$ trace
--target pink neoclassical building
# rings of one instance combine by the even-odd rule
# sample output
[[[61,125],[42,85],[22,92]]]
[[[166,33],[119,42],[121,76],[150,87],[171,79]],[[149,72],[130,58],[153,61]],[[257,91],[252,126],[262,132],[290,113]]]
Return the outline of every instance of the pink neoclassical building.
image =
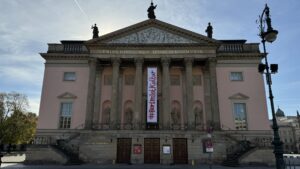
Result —
[[[221,40],[213,38],[209,27],[205,36],[152,18],[144,21],[104,35],[98,35],[98,31],[95,25],[93,39],[85,41],[64,40],[59,43],[50,43],[47,53],[40,53],[45,60],[45,68],[36,142],[42,144],[58,144],[57,140],[62,140],[70,146],[69,151],[77,155],[80,160],[93,163],[153,163],[170,164],[207,162],[208,153],[213,152],[213,160],[220,162],[227,159],[230,154],[240,150],[232,148],[246,143],[252,146],[268,145],[272,137],[269,126],[263,77],[256,69],[262,58],[258,43],[248,43],[244,40]]]

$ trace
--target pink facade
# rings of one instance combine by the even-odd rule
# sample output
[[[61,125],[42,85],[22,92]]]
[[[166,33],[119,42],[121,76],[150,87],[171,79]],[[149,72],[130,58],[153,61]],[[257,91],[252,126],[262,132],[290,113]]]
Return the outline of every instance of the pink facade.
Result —
[[[89,71],[88,66],[80,67],[70,67],[65,65],[63,66],[48,66],[46,64],[44,76],[42,95],[41,100],[39,117],[38,124],[38,129],[59,129],[59,123],[61,104],[63,102],[73,102],[71,128],[83,128],[85,119],[86,111],[86,105]],[[64,72],[76,72],[76,81],[64,81],[63,78]],[[66,98],[58,98],[62,95],[67,92],[75,96],[75,98],[66,96]]]
[[[263,76],[257,72],[256,65],[246,66],[227,66],[221,65],[217,67],[217,77],[219,104],[219,108],[221,119],[221,128],[224,130],[234,130],[235,128],[233,111],[233,103],[246,103],[247,130],[270,130],[270,126],[268,122],[267,124],[268,118],[264,85]],[[243,81],[230,81],[230,72],[242,72],[243,76]],[[239,94],[245,95],[241,97]],[[242,97],[247,96],[244,98]]]
[[[89,122],[89,129],[95,124],[108,124],[113,121],[119,124],[120,129],[124,129],[124,125],[134,123],[133,119],[145,124],[145,109],[147,78],[147,67],[158,67],[158,86],[159,118],[163,119],[163,125],[171,126],[175,116],[181,129],[192,126],[204,131],[209,125],[214,125],[222,130],[236,130],[233,104],[242,102],[246,107],[246,118],[247,130],[269,130],[266,100],[263,78],[257,71],[257,65],[261,59],[257,44],[247,44],[242,40],[220,41],[193,34],[175,27],[174,29],[185,33],[179,38],[175,35],[175,39],[184,41],[178,45],[176,41],[170,47],[158,46],[157,49],[140,46],[128,49],[122,45],[118,48],[103,50],[103,45],[110,41],[110,36],[123,37],[131,32],[123,34],[112,33],[99,40],[99,44],[95,39],[85,42],[77,41],[67,41],[63,42],[61,49],[65,50],[64,45],[77,47],[81,45],[79,55],[84,56],[80,59],[69,53],[60,57],[72,57],[68,60],[61,60],[51,56],[58,49],[55,43],[51,52],[41,55],[46,58],[46,62],[38,125],[38,129],[58,129],[61,112],[61,104],[65,102],[72,102],[71,129],[87,127]],[[159,21],[145,21],[154,25],[151,29],[159,31],[163,34],[167,26]],[[239,52],[242,45],[254,55],[253,63],[249,63],[249,59]],[[64,72],[76,72],[76,81],[63,81]],[[242,72],[243,81],[230,81],[230,72]],[[231,54],[235,53],[233,46],[239,50],[238,57],[243,64],[236,66],[239,61],[231,60]],[[137,70],[135,58],[142,58],[141,69]],[[192,47],[181,48],[189,42]],[[116,46],[120,45],[113,38],[111,42],[116,42]],[[202,44],[199,46],[193,46],[196,42]],[[114,88],[118,91],[115,95],[112,91]],[[147,23],[144,30],[149,30]],[[170,38],[174,32],[167,34]],[[128,40],[121,37],[119,40]],[[57,51],[66,53],[70,51]],[[94,60],[94,68],[92,62],[89,60]],[[164,25],[160,29],[159,24]],[[169,74],[164,74],[165,70]],[[163,96],[167,97],[164,101]],[[140,87],[136,86],[141,83]],[[139,97],[139,102],[136,102]]]

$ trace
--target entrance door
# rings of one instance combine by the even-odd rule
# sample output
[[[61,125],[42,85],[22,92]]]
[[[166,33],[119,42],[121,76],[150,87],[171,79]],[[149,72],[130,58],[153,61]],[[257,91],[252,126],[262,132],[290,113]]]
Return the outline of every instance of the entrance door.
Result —
[[[131,138],[120,138],[119,140],[118,138],[117,145],[117,163],[130,163],[131,159],[130,161],[131,153],[131,142],[132,142]]]
[[[159,164],[160,162],[160,139],[158,138],[145,138],[144,141],[144,163],[149,163],[154,164],[152,163]]]
[[[173,141],[173,153],[174,163],[177,164],[186,164],[188,163],[188,159],[187,144],[187,139],[183,138],[174,138]]]

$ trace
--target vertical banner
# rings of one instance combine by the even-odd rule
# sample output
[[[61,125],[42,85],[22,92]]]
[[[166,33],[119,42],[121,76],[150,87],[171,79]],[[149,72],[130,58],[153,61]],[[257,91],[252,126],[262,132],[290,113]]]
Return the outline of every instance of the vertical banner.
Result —
[[[156,67],[154,68],[148,68],[147,73],[148,73],[147,82],[147,123],[157,123],[158,121],[157,113],[158,115],[157,108],[157,69]]]

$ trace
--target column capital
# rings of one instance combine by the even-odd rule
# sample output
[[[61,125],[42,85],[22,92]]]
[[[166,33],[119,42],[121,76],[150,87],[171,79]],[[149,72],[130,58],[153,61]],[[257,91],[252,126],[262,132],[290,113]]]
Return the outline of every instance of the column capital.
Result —
[[[111,58],[111,63],[112,61],[113,66],[119,66],[121,62],[121,59],[117,57],[113,58]]]
[[[165,66],[169,66],[171,59],[172,58],[166,57],[162,57],[161,60],[162,65]]]
[[[134,58],[135,65],[138,66],[142,66],[143,62],[144,62],[144,58],[142,57],[136,57],[138,58]]]
[[[91,64],[96,64],[97,62],[97,58],[91,57],[89,59],[88,57],[88,62]]]
[[[192,57],[185,57],[184,60],[185,64],[188,65],[192,65],[194,60],[194,58]]]
[[[208,63],[211,64],[216,64],[217,60],[216,58],[208,58]]]

